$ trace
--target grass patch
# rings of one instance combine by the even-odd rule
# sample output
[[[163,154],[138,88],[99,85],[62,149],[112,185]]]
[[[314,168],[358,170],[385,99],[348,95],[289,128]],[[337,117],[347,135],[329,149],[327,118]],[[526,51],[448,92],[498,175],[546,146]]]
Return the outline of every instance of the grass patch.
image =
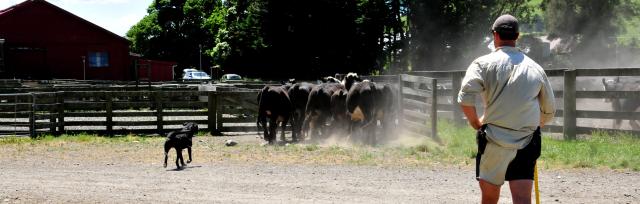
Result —
[[[457,126],[442,120],[438,126],[441,144],[429,139],[421,138],[407,142],[411,145],[385,145],[373,147],[361,145],[346,146],[342,145],[327,146],[311,144],[293,144],[285,146],[262,146],[257,142],[241,142],[235,147],[225,147],[223,137],[194,137],[194,149],[197,160],[208,160],[212,162],[228,161],[235,162],[265,162],[291,164],[338,165],[342,164],[386,166],[426,166],[438,164],[473,166],[476,154],[475,133],[471,128]],[[33,139],[26,137],[9,137],[0,139],[0,147],[11,155],[27,157],[33,154],[49,157],[57,155],[62,158],[66,155],[74,152],[98,160],[105,160],[105,152],[109,152],[109,157],[117,160],[123,157],[128,157],[141,162],[158,162],[162,151],[163,137],[151,137],[131,135],[112,137],[105,137],[88,134],[79,134],[75,135],[44,136]],[[543,148],[540,160],[542,168],[602,168],[640,170],[640,139],[634,136],[621,134],[609,135],[602,132],[594,132],[588,139],[569,141],[558,140],[543,136]],[[169,154],[175,154],[172,150]]]
[[[640,139],[631,135],[621,133],[610,135],[604,132],[595,132],[587,139],[568,141],[554,139],[543,135],[542,148],[542,154],[539,160],[545,168],[603,168],[640,170]],[[434,147],[440,151],[432,151],[433,156],[437,158],[441,161],[452,161],[452,163],[461,163],[474,164],[475,156],[477,153],[475,141],[475,131],[467,127],[461,128],[446,122],[440,122],[439,130],[443,143],[440,147]]]
[[[637,171],[640,169],[640,139],[635,138],[631,135],[621,133],[610,135],[603,132],[594,132],[589,139],[581,140],[567,141],[544,138],[542,150],[542,160],[555,166],[558,165],[570,167],[584,168],[605,167],[613,169],[631,169]]]
[[[112,144],[127,142],[146,142],[151,137],[146,137],[131,135],[111,137],[97,136],[93,134],[81,133],[70,135],[64,134],[59,136],[45,135],[39,136],[35,138],[25,137],[8,137],[0,139],[0,145],[20,145],[29,144],[34,145],[39,144],[62,143],[98,143],[96,144],[114,143]]]

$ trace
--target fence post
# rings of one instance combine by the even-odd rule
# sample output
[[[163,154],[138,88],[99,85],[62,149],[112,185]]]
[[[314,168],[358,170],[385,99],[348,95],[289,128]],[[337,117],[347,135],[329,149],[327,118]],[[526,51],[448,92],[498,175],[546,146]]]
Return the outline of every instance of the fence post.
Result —
[[[437,141],[440,142],[440,140],[437,133],[437,105],[438,101],[437,98],[438,94],[437,83],[437,79],[433,78],[431,80],[432,85],[431,89],[432,89],[431,103],[431,107],[430,111],[431,115],[431,126],[432,138]]]
[[[57,108],[58,116],[58,120],[57,118],[58,124],[58,132],[55,134],[60,134],[64,132],[64,114],[65,110],[64,103],[64,91],[58,91],[56,95],[57,99],[56,100],[58,104]]]
[[[49,122],[50,122],[49,126],[49,130],[51,134],[55,135],[56,133],[57,126],[56,124],[57,116],[56,118],[57,112],[57,93],[53,93],[53,95],[49,94],[46,96],[50,99],[46,100],[48,101],[52,99],[53,103],[51,104],[55,104],[55,108],[47,110],[49,117]]]
[[[574,69],[564,71],[564,77],[563,100],[564,105],[563,110],[563,136],[565,140],[571,140],[576,138],[576,131],[577,127],[576,122],[576,70]]]
[[[208,121],[208,127],[211,135],[220,135],[220,131],[219,133],[217,126],[216,128],[217,122],[217,108],[216,110],[217,104],[217,93],[212,91],[208,91],[207,93],[208,97],[208,108]]]
[[[401,127],[403,123],[404,117],[403,113],[404,115],[403,109],[404,111],[403,104],[403,88],[404,86],[402,76],[404,74],[398,74],[398,103],[397,108],[398,106],[397,113],[397,117],[398,123],[397,123],[399,127]]]
[[[459,103],[457,102],[458,94],[459,90],[460,92],[462,79],[465,75],[455,72],[451,74],[452,82],[452,90],[453,92],[451,97],[452,105],[453,117],[454,123],[458,125],[462,125],[466,124],[463,119],[463,114],[460,107]]]
[[[164,134],[164,132],[163,125],[164,127],[163,118],[163,93],[161,89],[159,89],[155,91],[154,90],[156,109],[156,114],[157,120],[156,118],[157,125],[157,129],[159,134]]]
[[[36,99],[36,95],[33,93],[31,93],[31,105],[29,109],[29,133],[30,137],[35,138],[36,136],[36,124],[35,115]]]
[[[216,114],[216,131],[221,134],[221,133],[223,129],[223,114],[221,101],[223,96],[221,94],[224,92],[220,92],[220,94],[216,93],[215,101],[214,105]]]
[[[108,137],[113,135],[113,102],[112,93],[109,91],[105,91],[106,105],[106,129]]]

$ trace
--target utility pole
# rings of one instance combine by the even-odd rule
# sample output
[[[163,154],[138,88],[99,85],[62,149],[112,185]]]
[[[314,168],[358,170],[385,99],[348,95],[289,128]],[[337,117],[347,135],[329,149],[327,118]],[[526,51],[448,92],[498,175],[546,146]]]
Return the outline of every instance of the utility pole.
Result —
[[[83,72],[83,80],[86,80],[86,56],[82,56],[81,59],[82,57]]]
[[[202,44],[199,44],[199,70],[202,70]]]

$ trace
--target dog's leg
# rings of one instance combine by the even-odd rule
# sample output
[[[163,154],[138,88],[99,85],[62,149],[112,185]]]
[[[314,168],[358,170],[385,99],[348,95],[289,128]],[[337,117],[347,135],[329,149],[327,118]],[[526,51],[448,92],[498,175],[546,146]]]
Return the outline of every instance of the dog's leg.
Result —
[[[169,152],[165,152],[164,163],[163,167],[166,168],[167,167],[168,153]]]
[[[192,161],[192,151],[191,147],[187,147],[189,159],[188,159],[187,163],[191,163]]]
[[[182,167],[186,166],[186,164],[183,157],[182,152],[183,149],[181,149],[180,154],[180,162],[182,166]]]
[[[164,168],[166,168],[167,167],[168,153],[171,147],[170,146],[167,141],[166,143],[165,141],[164,150],[164,156],[165,154],[164,161]]]
[[[164,163],[163,167],[166,168],[167,167],[168,153],[169,152],[165,151]]]
[[[176,148],[176,165],[177,169],[181,169],[179,161],[182,160],[183,160],[182,157],[182,149],[180,149]],[[184,166],[184,161],[182,161],[182,165]]]

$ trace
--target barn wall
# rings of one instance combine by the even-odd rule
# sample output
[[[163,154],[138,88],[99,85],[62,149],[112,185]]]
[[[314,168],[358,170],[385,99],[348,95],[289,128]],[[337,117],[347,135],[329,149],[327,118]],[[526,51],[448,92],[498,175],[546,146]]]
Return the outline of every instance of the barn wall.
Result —
[[[12,9],[0,14],[0,37],[6,40],[5,44],[7,71],[0,76],[4,78],[12,78],[14,74],[19,78],[47,79],[54,78],[62,78],[83,79],[83,71],[82,56],[88,56],[89,52],[109,52],[109,67],[90,68],[86,59],[86,79],[113,80],[131,80],[129,52],[129,42],[125,39],[114,34],[44,1],[26,1]]]

